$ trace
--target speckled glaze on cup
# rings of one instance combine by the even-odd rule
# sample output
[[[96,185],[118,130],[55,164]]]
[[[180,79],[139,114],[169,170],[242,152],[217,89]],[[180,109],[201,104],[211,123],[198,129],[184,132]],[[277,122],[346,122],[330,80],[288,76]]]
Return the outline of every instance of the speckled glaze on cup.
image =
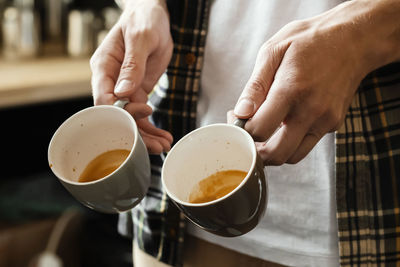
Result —
[[[253,139],[247,132],[238,126],[226,124],[213,124],[193,131],[179,140],[167,155],[162,170],[162,183],[168,195],[189,220],[201,228],[216,235],[227,237],[233,237],[242,235],[254,229],[265,213],[267,202],[268,188],[263,165],[257,154]],[[203,203],[189,203],[188,201],[191,190],[201,180],[218,171],[224,170],[239,170],[246,171],[247,175],[240,185],[228,194],[214,201]]]
[[[75,198],[88,207],[103,213],[116,213],[129,210],[138,204],[144,197],[150,184],[150,166],[148,153],[140,135],[136,124],[131,115],[123,109],[125,102],[117,102],[116,106],[108,105],[89,107],[73,115],[60,126],[53,136],[48,149],[48,158],[51,169],[63,185]],[[100,154],[113,149],[128,149],[130,153],[125,161],[115,171],[101,179],[89,182],[78,182],[79,175],[90,161]]]

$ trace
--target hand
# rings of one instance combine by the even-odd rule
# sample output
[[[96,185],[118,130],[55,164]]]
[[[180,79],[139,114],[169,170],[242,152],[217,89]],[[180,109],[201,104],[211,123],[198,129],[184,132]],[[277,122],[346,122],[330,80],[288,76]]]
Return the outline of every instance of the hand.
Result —
[[[166,131],[157,128],[149,122],[148,117],[152,112],[151,107],[146,104],[149,94],[167,67],[172,55],[173,44],[169,27],[169,18],[164,1],[146,0],[126,1],[124,12],[118,21],[95,52],[91,59],[93,97],[95,105],[112,104],[118,99],[127,98],[131,101],[124,107],[135,119],[142,137],[150,153],[158,154],[169,150],[172,142],[172,135]]]
[[[351,1],[340,5],[324,14],[307,20],[292,22],[283,28],[262,46],[258,54],[253,72],[240,97],[234,111],[228,114],[228,121],[232,121],[235,116],[241,118],[251,118],[244,126],[257,142],[257,149],[265,165],[280,165],[284,163],[296,163],[305,157],[309,152],[326,133],[337,130],[343,122],[354,95],[362,79],[372,70],[390,62],[394,59],[390,51],[395,51],[392,40],[388,41],[390,34],[385,28],[391,29],[393,35],[395,27],[388,27],[389,15],[393,17],[391,22],[395,21],[395,11],[400,9],[398,4],[390,6],[390,1],[381,1],[387,5],[386,12],[378,13],[379,9],[383,9],[382,4],[369,1]],[[372,27],[371,17],[375,19]],[[391,9],[396,9],[392,12],[387,12]],[[397,41],[399,36],[397,27]]]

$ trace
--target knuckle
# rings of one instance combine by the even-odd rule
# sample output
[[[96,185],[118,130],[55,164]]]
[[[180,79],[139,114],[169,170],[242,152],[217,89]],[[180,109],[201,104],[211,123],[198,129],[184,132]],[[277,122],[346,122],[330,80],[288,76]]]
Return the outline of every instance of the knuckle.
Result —
[[[293,28],[298,27],[298,26],[301,22],[302,21],[298,19],[294,19],[296,20],[293,20],[287,24],[288,29],[289,28]]]
[[[94,105],[106,105],[114,103],[116,100],[114,96],[110,94],[96,94],[94,91],[93,93]]]
[[[150,27],[145,27],[141,28],[129,28],[126,33],[129,40],[142,41],[146,43],[147,44],[152,43],[157,41],[157,36],[154,32],[154,31],[155,30]]]
[[[296,93],[300,96],[306,96],[310,95],[313,91],[313,87],[314,87],[310,77],[300,68],[296,66],[296,67],[292,68],[288,75],[287,74],[286,82],[291,85],[292,85]]]
[[[264,80],[263,82],[261,78],[256,77],[249,81],[249,82],[246,87],[250,89],[251,98],[252,97],[257,97],[260,95],[266,95],[264,94],[268,91],[267,90]]]
[[[278,166],[282,165],[287,162],[287,157],[285,157],[285,155],[281,153],[277,153],[276,151],[269,151],[269,153],[265,153],[262,156],[265,165]]]
[[[308,24],[306,20],[296,19],[288,23],[284,26],[282,28],[283,31],[296,32],[307,27]]]
[[[94,70],[98,67],[100,59],[99,61],[99,58],[97,50],[90,59],[89,61],[89,65],[92,71],[93,70]]]
[[[332,109],[325,111],[325,116],[327,120],[328,120],[330,124],[336,124],[339,119],[339,114],[333,110]]]
[[[266,41],[268,42],[263,43],[259,50],[259,54],[266,55],[267,55],[271,54],[274,50],[274,44],[270,41]]]
[[[268,163],[271,165],[278,166],[283,165],[285,162],[286,164],[287,158],[282,155],[275,155],[275,157],[271,158],[270,158]]]
[[[259,124],[251,124],[251,120],[249,120],[249,122],[245,124],[245,129],[252,137],[256,142],[262,142],[266,141],[267,137],[265,132],[269,130],[268,129],[266,130],[262,128]]]
[[[345,117],[345,115],[343,112],[331,110],[329,113],[328,118],[329,121],[331,121],[331,126],[332,124],[331,131],[333,131],[338,130],[341,126],[344,121]]]
[[[275,42],[270,40],[266,42],[260,47],[258,54],[258,57],[261,57],[263,61],[264,60],[268,59],[270,61],[274,62],[275,59],[280,58],[276,56],[280,54],[279,53],[281,49],[281,45],[279,42]]]
[[[341,125],[345,118],[345,114],[339,109],[331,108],[326,110],[323,117],[327,121],[329,125],[332,130],[337,130]]]
[[[287,158],[284,154],[280,153],[276,153],[278,152],[274,149],[272,150],[268,149],[267,144],[268,143],[265,143],[258,148],[258,153],[262,160],[265,166],[269,165],[272,166],[278,166],[282,165],[287,162]]]
[[[276,90],[274,93],[274,97],[284,106],[294,107],[295,106],[299,103],[301,104],[303,100],[300,95],[296,93],[297,89],[293,88],[289,88],[289,89],[284,86],[280,87],[279,86],[279,90]]]
[[[308,108],[313,117],[318,118],[319,118],[324,114],[327,112],[328,112],[326,106],[324,105],[320,102],[312,102],[314,103],[310,104]]]
[[[132,56],[127,56],[124,60],[122,66],[121,65],[121,70],[127,70],[127,71],[135,69],[137,66],[137,62],[136,57]]]
[[[297,164],[300,160],[300,158],[296,157],[292,157],[290,158],[285,162],[288,164]]]
[[[109,63],[108,59],[107,61],[107,56],[100,56],[100,55],[95,53],[90,59],[89,64],[91,70],[93,74],[95,74],[101,70],[102,70],[106,69]]]
[[[313,128],[306,134],[309,136],[315,139],[315,141],[316,141],[320,140],[323,136],[324,135],[323,131],[320,130],[315,128]]]
[[[275,82],[276,84],[274,88],[276,88],[275,93],[276,97],[278,97],[288,105],[293,106],[300,104],[300,105],[304,105],[308,102],[307,99],[311,94],[311,88],[309,82],[303,79],[299,75],[292,73],[288,73],[287,77],[280,79],[280,76]]]

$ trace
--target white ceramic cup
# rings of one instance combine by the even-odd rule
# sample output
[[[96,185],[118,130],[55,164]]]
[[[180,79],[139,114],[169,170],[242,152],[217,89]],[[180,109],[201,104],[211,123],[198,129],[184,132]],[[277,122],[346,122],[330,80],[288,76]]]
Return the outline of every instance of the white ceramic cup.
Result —
[[[220,236],[231,237],[242,235],[253,229],[264,215],[266,209],[268,193],[267,179],[264,173],[264,167],[257,153],[255,144],[250,134],[240,127],[228,124],[215,124],[202,127],[191,132],[178,141],[167,155],[162,170],[162,184],[168,195],[185,215],[189,219],[195,224],[205,230]],[[189,196],[195,186],[203,179],[219,171],[225,170],[241,170],[247,172],[246,177],[235,189],[226,195],[216,200],[204,203],[189,203]]]
[[[144,197],[150,184],[150,166],[148,153],[140,135],[135,121],[129,113],[122,108],[126,102],[117,101],[115,105],[106,105],[90,107],[78,112],[70,117],[57,129],[50,142],[48,152],[48,160],[52,171],[63,185],[75,198],[88,207],[104,213],[114,213],[126,211],[138,204]],[[78,182],[78,178],[89,162],[97,156],[107,151],[115,149],[123,149],[130,150],[128,157],[114,172],[98,180],[87,182]]]

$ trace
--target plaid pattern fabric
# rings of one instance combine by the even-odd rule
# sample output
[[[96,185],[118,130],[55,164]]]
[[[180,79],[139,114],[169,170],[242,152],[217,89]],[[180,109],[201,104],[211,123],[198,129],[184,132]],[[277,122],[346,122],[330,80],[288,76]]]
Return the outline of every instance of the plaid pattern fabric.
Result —
[[[400,212],[399,208],[400,196],[400,63],[395,63],[377,70],[368,75],[362,82],[350,108],[343,125],[336,133],[336,180],[337,212],[339,232],[339,246],[341,266],[400,266]]]
[[[400,212],[399,208],[400,176],[400,63],[395,63],[375,71],[363,80],[346,117],[344,124],[336,133],[336,149],[337,215],[338,219],[340,260],[341,266],[400,266]],[[174,53],[167,71],[168,79],[163,76],[150,99],[154,112],[152,119],[155,125],[171,132],[177,142],[184,134],[195,128],[196,105],[200,86],[200,75],[202,66],[209,11],[209,1],[195,0],[167,0],[171,21],[171,29],[174,42]],[[132,212],[134,224],[134,237],[140,248],[163,262],[176,266],[182,266],[182,253],[185,231],[185,220],[183,216],[162,190],[160,176],[163,156],[151,156],[152,168],[152,183],[147,196]]]
[[[166,2],[170,13],[171,32],[174,42],[174,52],[170,63],[167,72],[169,78],[162,77],[148,101],[153,108],[152,121],[156,126],[167,130],[173,134],[175,142],[184,135],[194,129],[196,124],[196,112],[197,102],[200,85],[200,74],[202,66],[209,9],[209,2],[198,0],[171,0]],[[176,266],[182,266],[182,253],[185,230],[185,221],[184,217],[162,189],[160,177],[163,156],[151,156],[152,170],[152,181],[148,194],[141,203],[132,212],[134,227],[134,237],[140,248],[161,261]]]

